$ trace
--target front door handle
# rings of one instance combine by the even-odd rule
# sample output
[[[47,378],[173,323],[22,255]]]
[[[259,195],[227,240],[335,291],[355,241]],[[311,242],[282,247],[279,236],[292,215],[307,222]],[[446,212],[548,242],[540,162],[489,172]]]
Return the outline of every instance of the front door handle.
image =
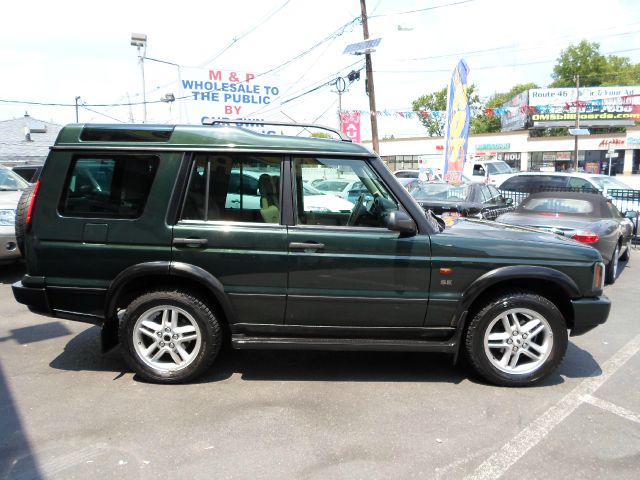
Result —
[[[173,238],[173,246],[184,246],[188,247],[197,248],[206,247],[208,243],[208,239],[204,238]]]
[[[291,242],[288,247],[292,250],[300,250],[311,251],[323,249],[325,248],[325,245],[321,243],[309,242]]]

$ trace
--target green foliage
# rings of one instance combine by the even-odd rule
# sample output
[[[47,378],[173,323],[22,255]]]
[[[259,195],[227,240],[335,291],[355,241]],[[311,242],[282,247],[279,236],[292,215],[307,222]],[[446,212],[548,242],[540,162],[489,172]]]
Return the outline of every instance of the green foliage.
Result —
[[[444,136],[444,132],[446,117],[444,114],[440,115],[431,115],[424,117],[419,114],[420,111],[431,111],[444,112],[447,108],[447,86],[442,89],[420,97],[412,102],[412,110],[418,114],[418,119],[427,130],[429,136]],[[472,116],[476,115],[481,111],[482,105],[476,92],[476,88],[473,84],[467,87],[467,95],[469,100]]]
[[[621,85],[632,85],[637,84],[640,78],[640,64],[632,64],[629,58],[612,55],[606,56],[600,53],[600,43],[583,41],[576,45],[571,45],[562,51],[553,70],[551,87],[575,87],[576,81],[576,75],[580,75],[580,85],[585,87],[594,86]]]
[[[329,139],[334,138],[334,136],[328,133],[324,132],[314,132],[309,136],[316,138],[324,138]]]
[[[420,97],[412,102],[412,109],[414,112],[427,111],[445,111],[447,106],[446,102],[447,98],[447,87],[445,87],[440,90]],[[418,115],[419,120],[427,130],[429,136],[444,136],[444,126],[445,120],[444,116],[438,117],[431,115],[424,117],[422,115]]]
[[[499,107],[515,96],[524,91],[533,88],[538,88],[537,84],[531,83],[513,86],[509,92],[503,93],[496,93],[491,96],[484,106],[476,93],[476,89],[475,85],[469,86],[468,91],[472,116],[471,121],[470,130],[470,134],[499,132],[501,128],[500,118],[495,116],[489,116],[482,113],[485,108],[495,108]],[[445,111],[447,106],[447,86],[442,89],[422,96],[412,102],[412,108],[414,112],[426,111]],[[419,120],[426,128],[429,136],[444,136],[445,119],[444,115],[438,116],[430,115],[425,118],[419,115]]]

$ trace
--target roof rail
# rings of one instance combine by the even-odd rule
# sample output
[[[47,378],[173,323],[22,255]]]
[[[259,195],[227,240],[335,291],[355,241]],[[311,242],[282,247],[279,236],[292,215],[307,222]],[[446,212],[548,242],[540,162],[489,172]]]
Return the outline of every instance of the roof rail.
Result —
[[[257,125],[271,125],[278,126],[297,127],[305,129],[312,128],[328,131],[338,136],[343,141],[352,142],[352,140],[342,132],[333,128],[321,125],[314,124],[281,122],[275,121],[249,120],[223,120],[213,119],[208,121],[203,121],[203,125],[230,124]]]

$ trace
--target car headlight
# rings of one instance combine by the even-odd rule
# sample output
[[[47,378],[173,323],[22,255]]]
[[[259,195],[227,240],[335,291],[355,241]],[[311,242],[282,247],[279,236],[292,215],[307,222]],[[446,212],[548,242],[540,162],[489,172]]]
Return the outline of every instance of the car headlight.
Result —
[[[3,226],[15,225],[15,220],[16,210],[14,209],[0,209],[0,225]]]

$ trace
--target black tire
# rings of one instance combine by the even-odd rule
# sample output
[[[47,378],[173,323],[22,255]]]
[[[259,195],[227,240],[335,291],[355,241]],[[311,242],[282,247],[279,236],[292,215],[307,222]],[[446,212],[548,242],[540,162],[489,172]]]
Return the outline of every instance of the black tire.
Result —
[[[16,243],[21,254],[24,258],[25,252],[26,219],[30,203],[34,193],[35,183],[27,187],[22,193],[18,202],[16,210],[15,223],[15,227]]]
[[[566,352],[568,341],[567,327],[563,316],[554,304],[542,296],[528,292],[509,292],[487,303],[472,319],[466,332],[465,343],[467,356],[475,371],[485,380],[496,385],[514,387],[532,385],[548,375],[558,367]],[[508,332],[503,319],[513,327]],[[493,347],[489,346],[490,334],[493,338]],[[519,327],[514,325],[513,319],[515,315]],[[539,356],[536,361],[530,355]],[[506,357],[508,364],[502,364]],[[516,314],[509,318],[508,314]]]
[[[626,249],[624,254],[620,257],[620,260],[627,262],[630,260],[632,244],[632,242],[630,238],[626,245]]]
[[[620,248],[618,244],[616,244],[615,248],[610,261],[606,266],[605,271],[605,284],[614,284],[617,278],[619,258],[619,254]]]
[[[143,294],[131,302],[121,320],[119,331],[120,342],[123,347],[124,357],[135,373],[144,379],[152,382],[169,384],[187,382],[195,379],[209,369],[216,357],[223,342],[223,332],[220,322],[207,304],[198,298],[184,291],[152,291]],[[184,365],[178,364],[179,359],[183,361]]]

